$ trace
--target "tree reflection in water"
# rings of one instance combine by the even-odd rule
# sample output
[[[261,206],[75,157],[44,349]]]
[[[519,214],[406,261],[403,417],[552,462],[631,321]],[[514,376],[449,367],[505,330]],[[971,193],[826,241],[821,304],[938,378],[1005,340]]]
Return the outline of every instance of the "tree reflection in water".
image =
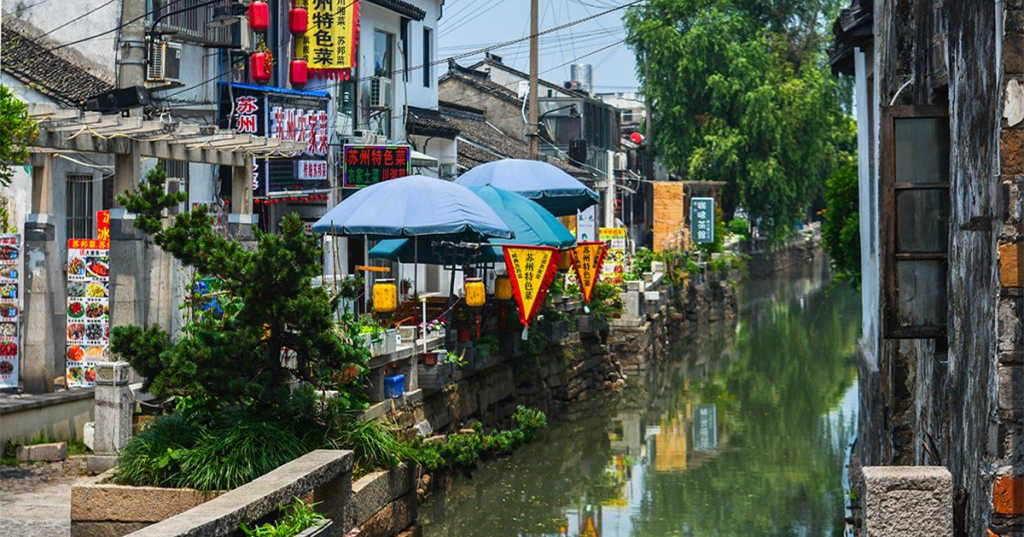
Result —
[[[760,535],[839,536],[842,532],[842,500],[840,476],[845,448],[856,428],[855,347],[860,328],[857,294],[841,288],[826,294],[819,279],[761,282],[747,294],[747,306],[736,325],[720,326],[698,341],[681,342],[671,352],[674,357],[632,384],[621,397],[600,407],[582,408],[553,422],[550,430],[539,440],[508,459],[485,464],[470,478],[462,478],[420,510],[427,537],[542,535],[625,537]]]

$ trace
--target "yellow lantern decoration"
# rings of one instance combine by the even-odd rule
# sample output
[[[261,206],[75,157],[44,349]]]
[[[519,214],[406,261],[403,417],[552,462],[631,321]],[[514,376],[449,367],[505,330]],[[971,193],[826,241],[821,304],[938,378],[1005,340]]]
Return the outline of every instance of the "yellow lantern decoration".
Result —
[[[394,279],[383,279],[375,282],[373,286],[373,303],[374,311],[378,313],[387,313],[394,312],[397,308],[397,287]]]
[[[466,302],[467,306],[472,307],[480,307],[484,305],[486,301],[486,288],[484,282],[479,278],[466,279],[464,286]]]
[[[509,276],[499,276],[495,278],[494,289],[494,298],[500,300],[511,300],[513,291]]]
[[[572,254],[571,250],[561,250],[559,254],[557,265],[558,270],[564,272],[569,271],[572,267]]]

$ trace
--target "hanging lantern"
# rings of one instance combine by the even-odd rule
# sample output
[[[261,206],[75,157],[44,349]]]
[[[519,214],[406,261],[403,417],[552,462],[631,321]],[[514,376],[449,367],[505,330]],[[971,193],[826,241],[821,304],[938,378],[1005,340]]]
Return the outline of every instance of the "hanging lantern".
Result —
[[[249,4],[248,13],[248,19],[250,27],[253,31],[260,32],[264,32],[269,28],[270,22],[270,17],[269,6],[267,2],[260,0],[254,0]]]
[[[484,282],[479,278],[471,278],[466,280],[464,286],[466,302],[467,306],[472,307],[480,307],[484,305],[486,301],[486,288]]]
[[[269,82],[272,77],[271,70],[272,60],[269,52],[253,52],[249,58],[249,63],[250,73],[253,79],[258,82]]]
[[[564,272],[570,270],[572,267],[572,253],[568,250],[564,250],[559,253],[557,264],[558,270]]]
[[[508,276],[499,276],[495,278],[494,289],[494,298],[500,300],[510,300],[512,297],[512,287],[511,282]]]
[[[292,86],[302,87],[308,82],[308,65],[306,60],[298,59],[290,61],[289,77]]]
[[[292,34],[305,34],[308,28],[308,14],[306,8],[294,7],[289,10],[289,29]]]
[[[394,279],[382,279],[375,282],[372,289],[374,311],[378,313],[387,313],[394,312],[397,308],[397,288]]]

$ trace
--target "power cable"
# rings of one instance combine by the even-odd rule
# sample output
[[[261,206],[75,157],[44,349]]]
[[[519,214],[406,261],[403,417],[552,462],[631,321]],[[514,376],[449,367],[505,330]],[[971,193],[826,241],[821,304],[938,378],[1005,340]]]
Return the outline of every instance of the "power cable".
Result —
[[[109,30],[70,42],[58,45],[47,50],[49,52],[82,43],[117,31],[150,15],[159,11],[154,9],[121,24]],[[208,0],[199,4],[164,14],[164,16],[168,16],[185,12],[202,7],[220,2],[222,0]],[[164,7],[168,7],[173,3],[178,3],[185,0],[173,0]]]
[[[600,48],[579,56],[567,62],[540,72],[542,74],[549,72],[574,63],[579,60],[593,55],[618,45],[625,43],[625,39],[623,39],[604,46]]]
[[[102,9],[116,1],[117,0],[109,0],[102,5],[95,8],[90,8],[87,12],[64,23],[42,34],[40,37],[45,37],[56,31],[82,19]]]

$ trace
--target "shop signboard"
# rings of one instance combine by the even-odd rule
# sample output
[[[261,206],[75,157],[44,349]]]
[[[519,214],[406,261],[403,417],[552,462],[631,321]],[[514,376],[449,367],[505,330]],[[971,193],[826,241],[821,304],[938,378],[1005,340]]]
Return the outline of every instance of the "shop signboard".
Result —
[[[715,240],[714,234],[715,202],[714,198],[708,197],[695,197],[691,199],[690,215],[691,229],[691,235],[695,243],[700,244],[713,243]]]
[[[597,219],[596,221],[597,208],[596,204],[577,212],[577,225],[576,236],[578,241],[593,241],[598,240],[597,229]]]
[[[68,387],[95,386],[96,362],[109,360],[109,242],[96,239],[68,239],[66,352],[66,378]]]
[[[359,13],[359,0],[317,0],[308,3],[308,27],[305,33],[297,37],[296,58],[306,60],[312,73],[333,77],[348,78],[349,70],[354,66],[357,48]]]
[[[626,269],[625,265],[626,261],[626,243],[627,233],[625,228],[599,228],[599,240],[605,244],[606,250],[601,272],[601,279],[608,282],[618,284],[622,282]]]
[[[20,315],[21,307],[20,302],[21,246],[20,235],[14,234],[0,235],[0,388],[17,388],[19,381],[20,338],[21,332]]]
[[[301,154],[288,157],[255,160],[253,174],[253,195],[257,198],[273,197],[280,194],[328,190],[331,186],[328,165],[331,131],[328,93],[320,91],[302,91],[241,84],[220,84],[219,124],[221,128],[232,129],[238,133],[305,143],[306,149]],[[221,181],[230,184],[231,168],[226,166],[221,166]]]
[[[343,176],[343,187],[348,188],[360,188],[378,183],[382,181],[394,179],[411,175],[412,170],[411,147],[407,145],[344,145],[343,152],[344,169]]]

